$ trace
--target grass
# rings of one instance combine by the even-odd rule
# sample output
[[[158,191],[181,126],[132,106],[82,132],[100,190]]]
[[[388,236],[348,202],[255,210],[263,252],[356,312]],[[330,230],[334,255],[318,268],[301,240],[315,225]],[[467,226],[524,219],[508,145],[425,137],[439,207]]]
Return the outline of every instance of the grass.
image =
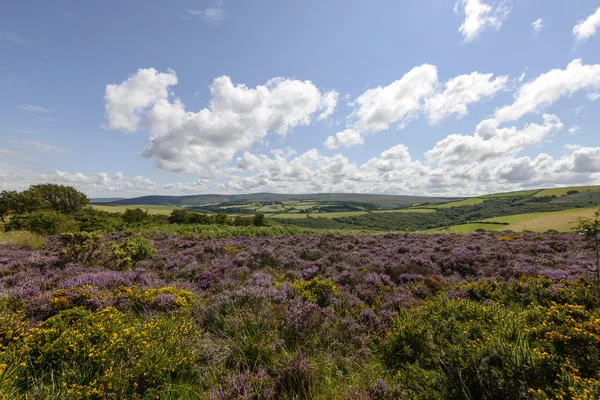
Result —
[[[483,199],[499,198],[503,197],[522,196],[529,196],[536,195],[541,190],[537,189],[533,189],[535,190],[527,190],[510,192],[502,193],[492,194],[481,196],[479,197]]]
[[[103,211],[111,212],[116,213],[124,213],[128,209],[132,209],[139,208],[143,210],[147,210],[149,214],[164,215],[170,215],[173,210],[178,209],[183,209],[180,207],[171,206],[155,205],[146,205],[141,204],[137,205],[92,205],[93,208]]]
[[[422,206],[422,208],[431,209],[439,209],[456,207],[470,205],[474,205],[479,204],[484,202],[485,200],[484,198],[480,198],[472,197],[474,198],[469,198],[461,200],[445,203],[432,205]]]
[[[266,205],[262,207],[255,211],[262,213],[275,213],[280,212],[284,210],[283,206],[279,204],[274,204],[276,205]]]
[[[462,225],[456,225],[447,229],[457,232],[473,232],[478,229],[484,229],[488,231],[498,231],[511,230],[517,232],[527,230],[538,232],[543,232],[552,229],[562,232],[568,232],[572,230],[574,221],[579,217],[590,218],[598,208],[587,208],[585,209],[573,209],[554,212],[548,212],[521,214],[509,216],[491,218],[483,220],[482,222],[505,222],[509,225],[491,224],[482,224],[474,223]]]
[[[600,190],[600,186],[582,186],[580,187],[571,187],[559,188],[545,189],[538,192],[534,195],[535,197],[548,196],[557,196],[557,197],[565,195],[569,191],[573,190],[577,190],[580,192],[585,192],[595,190]]]
[[[370,213],[366,211],[348,211],[346,212],[334,212],[326,213],[328,212],[318,213],[311,213],[309,218],[338,218],[354,216],[358,216]],[[434,213],[436,209],[422,208],[417,209],[411,209],[389,210],[382,210],[372,211],[371,213],[377,214],[380,213]],[[301,213],[281,213],[279,214],[271,215],[270,218],[279,219],[298,219],[307,218],[307,214]]]
[[[30,250],[38,250],[44,247],[45,243],[45,237],[41,235],[34,233],[26,231],[10,231],[6,232],[0,231],[0,244],[4,244],[7,243],[16,245],[19,249]]]

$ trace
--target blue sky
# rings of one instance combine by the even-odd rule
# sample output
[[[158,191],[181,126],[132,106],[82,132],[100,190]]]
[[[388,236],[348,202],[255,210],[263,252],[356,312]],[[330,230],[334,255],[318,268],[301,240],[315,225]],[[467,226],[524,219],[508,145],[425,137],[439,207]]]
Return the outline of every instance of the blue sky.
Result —
[[[465,195],[524,188],[600,183],[600,31],[600,1],[487,0],[340,1],[131,1],[125,2],[23,1],[6,5],[0,17],[0,189],[20,189],[39,182],[57,182],[76,186],[94,196],[132,196],[151,193],[328,192],[363,192],[413,194]]]

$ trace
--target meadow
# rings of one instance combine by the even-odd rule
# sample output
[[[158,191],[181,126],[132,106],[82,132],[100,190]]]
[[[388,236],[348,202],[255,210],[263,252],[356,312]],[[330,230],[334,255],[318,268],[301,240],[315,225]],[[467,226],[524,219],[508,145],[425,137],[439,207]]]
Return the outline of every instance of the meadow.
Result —
[[[546,212],[519,214],[515,215],[491,218],[482,220],[483,223],[471,222],[473,223],[452,226],[448,228],[450,231],[461,232],[474,232],[478,229],[482,229],[490,231],[499,231],[510,230],[516,232],[528,231],[539,232],[544,232],[548,230],[555,230],[561,232],[568,232],[573,231],[576,222],[578,218],[591,218],[598,208],[589,208],[585,209],[571,209],[553,212]]]
[[[99,399],[115,398],[142,399],[508,399],[598,398],[600,394],[600,303],[591,277],[595,254],[580,236],[560,234],[469,234],[295,235],[260,237],[208,238],[204,236],[122,233],[106,234],[85,232],[48,237],[39,247],[28,247],[25,240],[7,240],[0,245],[0,398]]]

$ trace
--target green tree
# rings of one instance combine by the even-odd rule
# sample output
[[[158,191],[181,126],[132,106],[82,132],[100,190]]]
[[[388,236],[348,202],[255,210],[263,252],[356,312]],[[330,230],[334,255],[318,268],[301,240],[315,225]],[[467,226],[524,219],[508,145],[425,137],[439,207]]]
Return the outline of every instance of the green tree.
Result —
[[[170,224],[184,224],[188,222],[188,216],[189,212],[185,210],[181,209],[176,209],[171,212],[171,214],[168,220]]]
[[[148,212],[138,208],[134,208],[136,209],[126,209],[125,213],[123,215],[123,220],[127,223],[140,223],[146,221],[148,218]]]
[[[253,225],[256,226],[265,226],[266,224],[265,215],[262,213],[256,213],[253,218]]]
[[[223,213],[218,213],[214,215],[213,216],[213,220],[215,224],[224,225],[228,225],[228,218],[227,214]]]
[[[89,204],[89,199],[84,193],[79,191],[72,187],[68,186],[53,184],[41,184],[32,186],[21,194],[25,198],[21,200],[27,205],[32,205],[37,208],[28,211],[30,212],[39,209],[50,209],[58,212],[62,214],[70,214],[78,211]]]
[[[600,297],[600,207],[594,214],[594,216],[590,218],[578,218],[577,223],[574,229],[580,234],[584,236],[595,250],[596,256],[596,266],[595,270],[596,276],[596,291]]]

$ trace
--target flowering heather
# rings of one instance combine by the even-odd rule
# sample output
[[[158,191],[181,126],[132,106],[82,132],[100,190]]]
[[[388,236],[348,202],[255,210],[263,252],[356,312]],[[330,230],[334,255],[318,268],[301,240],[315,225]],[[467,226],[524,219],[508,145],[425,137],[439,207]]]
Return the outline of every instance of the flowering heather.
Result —
[[[423,398],[470,398],[599,398],[600,340],[599,303],[591,281],[594,252],[576,235],[343,235],[215,238],[157,235],[137,240],[149,249],[144,257],[130,257],[125,268],[121,258],[115,262],[114,251],[134,242],[130,233],[105,235],[91,248],[79,249],[53,236],[42,250],[23,250],[11,245],[0,245],[0,398],[44,397],[63,398],[197,398],[201,399],[348,398],[372,399]]]

